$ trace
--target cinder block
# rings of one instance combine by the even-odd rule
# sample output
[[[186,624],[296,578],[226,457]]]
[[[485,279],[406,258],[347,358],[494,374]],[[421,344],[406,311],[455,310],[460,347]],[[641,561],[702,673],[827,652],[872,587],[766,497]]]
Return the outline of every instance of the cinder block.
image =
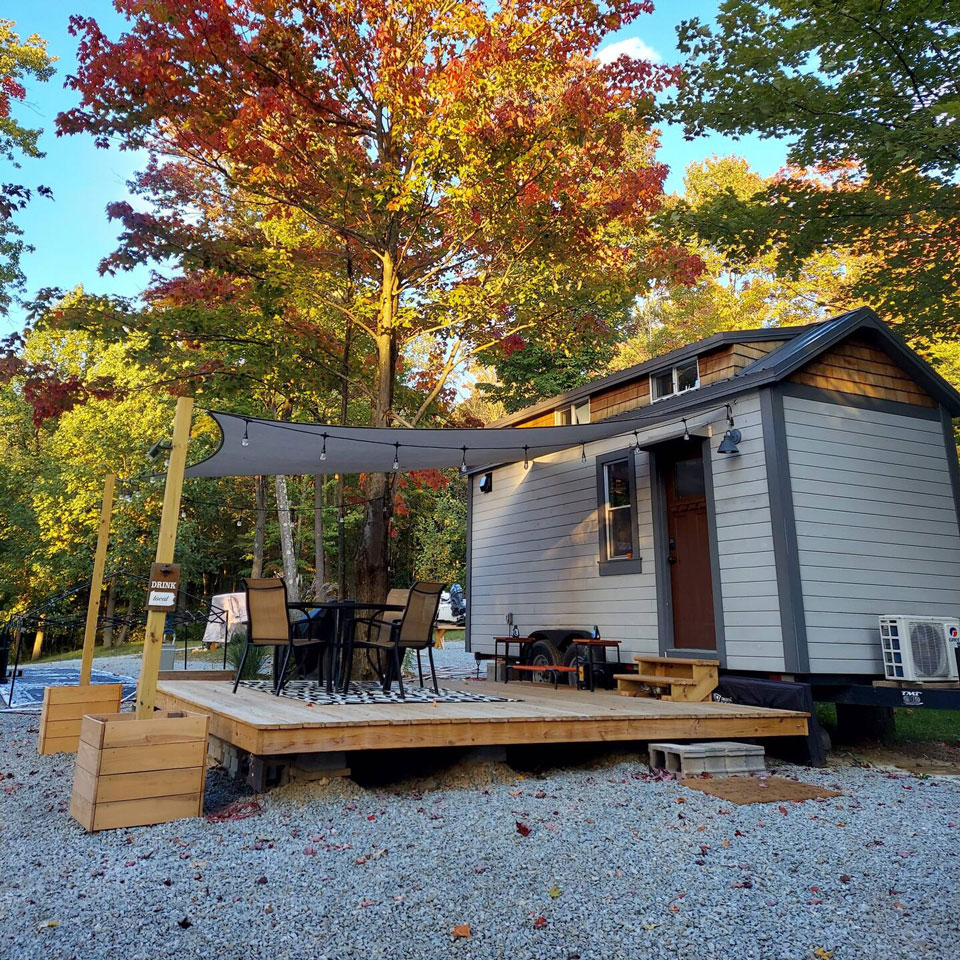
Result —
[[[716,777],[720,777],[761,772],[765,770],[765,752],[763,746],[729,741],[709,743],[652,743],[648,745],[650,767],[655,770],[662,770],[683,776],[695,776],[708,773]]]

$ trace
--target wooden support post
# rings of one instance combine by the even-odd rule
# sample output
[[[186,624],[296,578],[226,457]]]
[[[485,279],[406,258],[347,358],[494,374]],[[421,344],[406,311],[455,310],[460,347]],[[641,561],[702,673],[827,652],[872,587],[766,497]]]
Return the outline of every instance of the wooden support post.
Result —
[[[112,515],[115,481],[115,475],[109,472],[105,478],[98,531],[98,535],[85,624],[80,675],[80,685],[90,685],[95,641],[96,637],[104,572]]]
[[[172,444],[169,457],[156,558],[156,563],[173,563],[175,547],[193,404],[193,398],[181,397],[177,402],[173,429]],[[145,719],[153,716],[160,662],[162,640],[166,614],[161,611],[150,611],[147,618],[142,663],[137,695],[136,714],[138,719]]]
[[[34,640],[34,643],[31,656],[31,661],[37,661],[41,655],[44,632],[43,622],[41,621],[38,625]]]

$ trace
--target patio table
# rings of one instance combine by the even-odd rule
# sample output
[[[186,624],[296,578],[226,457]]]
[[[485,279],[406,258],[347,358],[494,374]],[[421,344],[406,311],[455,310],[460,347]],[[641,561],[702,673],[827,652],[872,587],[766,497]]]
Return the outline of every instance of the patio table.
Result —
[[[335,688],[339,687],[344,666],[342,658],[346,638],[358,611],[386,612],[403,612],[405,607],[401,605],[346,600],[336,601],[302,602],[288,603],[288,608],[299,610],[309,614],[309,610],[333,610],[335,614],[334,643],[327,645],[324,656],[324,676],[327,694],[331,694]]]

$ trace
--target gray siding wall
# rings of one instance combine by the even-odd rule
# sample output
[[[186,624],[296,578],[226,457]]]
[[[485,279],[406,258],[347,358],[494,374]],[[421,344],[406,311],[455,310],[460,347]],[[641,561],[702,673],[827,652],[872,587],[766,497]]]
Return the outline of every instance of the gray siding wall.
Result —
[[[731,669],[778,672],[784,669],[783,646],[779,599],[759,393],[750,393],[738,398],[733,411],[737,428],[741,430],[744,440],[739,444],[740,456],[732,457],[713,453],[711,460],[713,479],[727,667]],[[714,452],[719,442],[719,435],[711,441]]]
[[[471,641],[473,651],[493,652],[493,637],[508,632],[504,618],[511,611],[522,634],[538,628],[599,626],[602,636],[622,641],[621,654],[627,660],[634,653],[657,653],[658,640],[648,455],[636,454],[639,539],[643,573],[600,577],[599,572],[597,501],[595,457],[633,445],[632,435],[589,445],[587,463],[583,465],[579,447],[533,461],[528,471],[519,463],[495,469],[493,492],[482,495],[475,481],[472,510],[471,597]]]
[[[882,614],[957,616],[960,612],[960,537],[941,422],[795,397],[784,396],[784,411],[811,672],[882,674],[877,617]]]

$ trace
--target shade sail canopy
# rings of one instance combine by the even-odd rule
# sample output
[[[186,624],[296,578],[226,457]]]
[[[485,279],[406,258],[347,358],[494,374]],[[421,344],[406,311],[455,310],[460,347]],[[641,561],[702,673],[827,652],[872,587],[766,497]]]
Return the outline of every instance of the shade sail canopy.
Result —
[[[263,420],[219,412],[209,412],[222,431],[221,447],[207,459],[187,468],[187,477],[204,477],[389,472],[397,462],[399,471],[407,471],[467,466],[471,470],[491,464],[522,461],[627,433],[634,429],[634,422],[620,420],[581,425],[550,427],[477,429],[424,429],[356,427]]]

